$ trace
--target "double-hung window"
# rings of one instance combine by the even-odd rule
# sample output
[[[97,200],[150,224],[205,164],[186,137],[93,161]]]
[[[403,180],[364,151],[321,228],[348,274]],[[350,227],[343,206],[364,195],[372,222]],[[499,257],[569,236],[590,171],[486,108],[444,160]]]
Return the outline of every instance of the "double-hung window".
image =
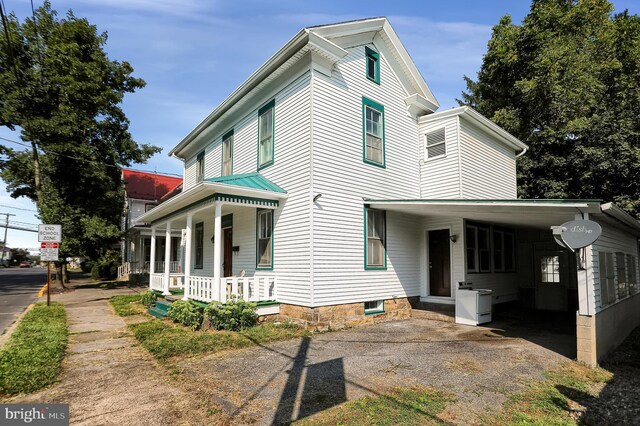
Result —
[[[363,124],[364,154],[363,152],[364,162],[382,167],[385,167],[384,115],[384,107],[381,105],[367,98],[363,97],[362,101],[363,111]]]
[[[365,269],[386,269],[386,212],[384,211],[365,208],[365,234],[366,240],[365,265]]]
[[[445,128],[443,128],[427,133],[425,136],[425,153],[427,159],[431,159],[440,157],[444,157],[446,154],[446,150],[445,137],[446,133]]]
[[[233,129],[223,136],[222,141],[222,168],[221,175],[224,176],[233,175],[233,148],[234,134]]]
[[[204,151],[197,155],[196,162],[196,183],[200,182],[204,180],[205,168],[205,153]]]
[[[615,277],[615,273],[613,261],[614,258],[613,253],[600,251],[598,254],[599,262],[598,261],[599,274],[600,294],[601,306],[605,306],[615,302],[616,298]]]
[[[366,62],[366,74],[367,78],[377,84],[380,84],[380,58],[379,53],[365,46]]]
[[[490,228],[487,226],[475,225],[468,224],[466,227],[466,238],[467,270],[469,272],[491,272],[491,267],[490,233]]]
[[[629,294],[635,294],[638,289],[637,282],[636,267],[636,257],[630,254],[626,254],[627,262],[627,281],[629,289]]]
[[[258,151],[258,169],[271,165],[274,161],[274,145],[275,107],[275,101],[274,99],[260,109],[258,114],[259,118],[258,123],[259,142]]]
[[[273,269],[273,210],[257,210],[257,269]]]
[[[617,290],[618,298],[621,299],[627,297],[629,293],[628,289],[627,280],[626,257],[624,253],[618,252],[615,254],[616,264]]]
[[[203,222],[195,223],[195,258],[194,269],[203,269],[204,234],[204,229]]]

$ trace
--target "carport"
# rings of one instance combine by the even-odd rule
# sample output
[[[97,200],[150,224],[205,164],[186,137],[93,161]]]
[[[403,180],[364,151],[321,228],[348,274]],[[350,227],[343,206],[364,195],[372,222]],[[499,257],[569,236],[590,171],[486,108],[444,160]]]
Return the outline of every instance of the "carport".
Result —
[[[611,203],[602,205],[599,200],[364,200],[365,204],[372,208],[422,217],[423,226],[420,257],[421,271],[421,300],[430,303],[454,304],[459,283],[472,283],[473,287],[492,290],[493,311],[499,313],[507,302],[532,310],[552,313],[575,312],[577,359],[594,364],[628,335],[632,328],[630,324],[640,325],[640,299],[638,295],[638,240],[640,224]],[[554,242],[550,228],[575,219],[590,219],[601,224],[603,234],[597,243],[574,253]],[[608,310],[606,324],[596,325],[596,315]],[[601,271],[598,265],[611,257],[613,262]],[[610,279],[605,288],[606,298],[602,297],[600,282]],[[626,318],[625,324],[621,324],[621,317]]]

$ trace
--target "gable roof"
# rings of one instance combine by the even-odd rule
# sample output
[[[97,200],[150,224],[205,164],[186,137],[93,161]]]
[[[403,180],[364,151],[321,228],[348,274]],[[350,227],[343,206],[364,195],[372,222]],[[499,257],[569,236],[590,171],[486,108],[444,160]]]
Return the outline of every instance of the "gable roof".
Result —
[[[283,72],[288,69],[308,52],[312,52],[332,66],[337,61],[347,55],[346,48],[367,43],[378,43],[384,55],[389,56],[389,62],[409,95],[405,101],[411,112],[416,114],[434,112],[440,106],[389,22],[385,17],[379,17],[311,27],[302,29],[272,56],[188,134],[169,152],[169,156],[181,157],[185,148],[210,126],[240,104],[250,95],[255,93]]]
[[[129,198],[156,201],[160,200],[164,195],[173,190],[177,186],[182,183],[182,178],[169,176],[156,173],[144,172],[127,169],[123,169],[122,172],[126,195]]]
[[[276,192],[279,193],[286,193],[286,191],[257,172],[225,176],[205,179],[206,181],[241,187],[245,188]]]

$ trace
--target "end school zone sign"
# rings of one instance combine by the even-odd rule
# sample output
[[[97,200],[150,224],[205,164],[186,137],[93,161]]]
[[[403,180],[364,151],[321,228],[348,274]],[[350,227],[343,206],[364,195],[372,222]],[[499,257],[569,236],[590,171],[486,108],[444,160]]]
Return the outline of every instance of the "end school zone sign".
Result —
[[[38,241],[41,242],[57,242],[57,243],[61,242],[61,225],[57,224],[39,224],[38,227]]]

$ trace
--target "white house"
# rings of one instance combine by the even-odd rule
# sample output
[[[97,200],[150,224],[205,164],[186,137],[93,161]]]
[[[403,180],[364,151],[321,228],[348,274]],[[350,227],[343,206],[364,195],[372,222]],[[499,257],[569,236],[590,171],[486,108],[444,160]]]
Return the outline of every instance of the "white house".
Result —
[[[386,18],[377,18],[302,29],[180,142],[169,154],[184,162],[183,192],[137,218],[151,225],[151,240],[184,229],[185,258],[183,275],[185,299],[225,301],[231,294],[258,301],[275,301],[269,312],[310,322],[335,325],[381,317],[407,316],[418,301],[453,305],[459,282],[493,290],[492,303],[514,302],[533,309],[577,311],[577,358],[594,364],[640,323],[640,297],[638,293],[638,240],[640,224],[613,205],[594,200],[521,200],[516,197],[516,157],[525,154],[528,146],[467,106],[436,113],[439,105]],[[549,227],[577,218],[588,218],[602,225],[603,236],[577,256],[555,244]],[[150,287],[170,294],[170,271],[166,263],[164,270],[151,270]],[[158,254],[151,243],[151,265]],[[167,259],[172,245],[165,245]]]

